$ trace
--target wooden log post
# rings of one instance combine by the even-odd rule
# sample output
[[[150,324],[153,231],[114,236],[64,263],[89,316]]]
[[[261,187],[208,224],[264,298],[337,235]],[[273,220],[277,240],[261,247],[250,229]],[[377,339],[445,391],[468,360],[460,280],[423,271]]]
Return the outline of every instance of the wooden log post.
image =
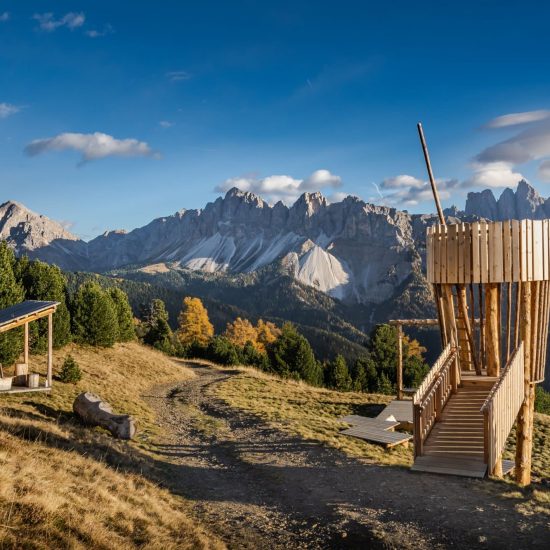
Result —
[[[499,296],[499,283],[487,283],[485,291],[486,344],[486,353],[487,375],[494,377],[500,375],[500,341]]]
[[[52,388],[52,382],[53,360],[53,315],[51,312],[48,316],[48,340],[47,363],[47,374],[46,387]]]
[[[467,338],[466,342],[469,349],[466,351],[470,352],[463,355],[469,355],[475,369],[476,374],[481,375],[481,369],[475,353],[475,344],[473,334],[473,325],[470,325],[470,319],[468,315],[467,293],[465,285],[461,284],[457,286],[457,300],[460,314],[462,318]]]
[[[29,359],[29,323],[25,323],[24,326],[24,363],[28,365]]]
[[[403,331],[402,326],[400,323],[397,325],[398,339],[398,357],[397,380],[397,399],[402,401],[403,397]]]
[[[515,471],[516,483],[524,486],[530,484],[531,474],[532,433],[534,402],[534,386],[530,383],[531,365],[531,345],[532,317],[531,313],[532,297],[532,282],[524,282],[522,286],[521,299],[521,316],[520,329],[524,352],[524,399],[519,411],[517,419]]]

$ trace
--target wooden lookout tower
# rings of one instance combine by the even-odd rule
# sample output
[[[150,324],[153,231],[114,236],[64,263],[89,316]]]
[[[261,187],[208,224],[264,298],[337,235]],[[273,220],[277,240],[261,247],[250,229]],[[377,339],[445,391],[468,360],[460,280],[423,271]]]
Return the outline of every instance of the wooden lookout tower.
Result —
[[[511,430],[517,420],[515,472],[517,482],[523,485],[530,483],[535,384],[543,380],[546,362],[550,301],[550,220],[513,220],[501,222],[479,222],[450,225],[441,224],[428,228],[426,248],[427,279],[433,286],[444,351],[413,397],[415,452],[414,470],[481,476],[487,474],[501,476],[515,466],[511,461],[502,462],[502,453]]]

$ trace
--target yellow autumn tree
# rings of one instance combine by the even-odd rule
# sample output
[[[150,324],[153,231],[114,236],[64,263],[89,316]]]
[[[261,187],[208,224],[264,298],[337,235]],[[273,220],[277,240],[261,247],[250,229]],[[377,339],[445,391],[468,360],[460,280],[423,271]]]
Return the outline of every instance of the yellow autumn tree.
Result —
[[[178,318],[179,326],[177,333],[178,338],[182,345],[187,345],[195,343],[202,345],[206,345],[214,334],[214,329],[209,319],[207,310],[199,298],[185,297],[183,301],[183,308],[180,313]]]
[[[423,360],[423,354],[428,350],[417,341],[419,340],[409,338],[407,335],[404,335],[403,340],[404,348],[408,351],[406,351],[408,359],[409,358],[413,357],[417,357]]]
[[[233,323],[228,323],[224,336],[235,345],[243,347],[249,340],[256,348],[257,342],[257,333],[255,328],[248,319],[244,319],[237,317]]]
[[[256,349],[261,352],[265,352],[267,346],[277,340],[277,338],[281,335],[281,331],[274,323],[270,322],[264,322],[261,318],[256,325],[257,340],[256,338]]]

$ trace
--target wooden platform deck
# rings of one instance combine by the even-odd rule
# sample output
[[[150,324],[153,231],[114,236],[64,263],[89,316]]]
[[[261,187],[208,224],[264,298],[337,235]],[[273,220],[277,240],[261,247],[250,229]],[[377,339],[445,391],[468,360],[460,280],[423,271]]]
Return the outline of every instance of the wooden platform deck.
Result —
[[[413,405],[412,400],[397,400],[397,399],[390,402],[382,412],[376,417],[381,420],[393,420],[398,422],[403,425],[412,425],[413,421]]]
[[[340,432],[341,434],[356,437],[371,442],[380,444],[387,448],[402,444],[407,446],[413,435],[390,431],[387,427],[385,430],[377,426],[370,426],[367,424],[361,424]]]
[[[425,455],[416,458],[411,470],[417,472],[424,472],[477,478],[481,478],[485,477],[487,470],[487,466],[482,459],[457,457],[451,455],[439,456]]]
[[[398,426],[399,426],[399,422],[395,421],[389,421],[381,420],[377,418],[366,417],[357,415],[350,415],[340,418],[341,421],[345,422],[354,426],[361,426],[378,427],[384,431],[393,430]]]
[[[19,393],[40,392],[48,392],[52,390],[52,387],[41,386],[37,388],[31,388],[23,386],[12,386],[12,388],[8,390],[0,390],[0,394],[15,394]]]

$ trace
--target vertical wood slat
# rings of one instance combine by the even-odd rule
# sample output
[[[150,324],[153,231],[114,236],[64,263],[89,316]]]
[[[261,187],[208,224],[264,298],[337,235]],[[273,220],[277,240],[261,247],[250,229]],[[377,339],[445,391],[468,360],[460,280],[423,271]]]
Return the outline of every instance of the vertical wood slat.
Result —
[[[455,283],[457,279],[458,257],[457,227],[457,225],[450,225],[447,229],[447,237],[446,241],[447,245],[447,252],[446,256],[447,260],[447,282]]]
[[[503,280],[506,282],[510,282],[513,280],[512,276],[512,241],[511,226],[509,221],[505,221],[507,222],[503,222],[503,266],[504,270],[503,275]]]
[[[434,243],[434,279],[433,279],[435,283],[440,283],[441,281],[440,275],[441,271],[440,251],[441,249],[440,245],[441,231],[441,226],[439,225],[434,228],[435,230],[433,235]]]
[[[542,233],[543,227],[542,220],[532,220],[533,234],[533,280],[543,280],[543,265],[544,257],[542,251],[542,247],[543,237]]]
[[[471,240],[472,262],[472,283],[478,283],[481,281],[480,274],[480,223],[475,221],[472,225]]]
[[[495,222],[490,225],[490,238],[488,242],[489,246],[489,252],[492,257],[490,264],[490,278],[491,282],[503,282],[503,247],[502,222]]]
[[[520,225],[520,248],[519,252],[520,266],[520,278],[523,282],[528,280],[527,257],[527,220],[521,220]]]
[[[533,269],[533,229],[532,220],[526,220],[526,239],[525,237],[526,244],[526,256],[527,278],[528,281],[533,281],[534,270]]]
[[[466,243],[465,238],[465,225],[466,224],[462,223],[457,226],[457,250],[458,258],[457,275],[457,279],[456,279],[458,283],[464,283],[465,281],[464,277],[465,261],[465,247]]]
[[[512,236],[512,277],[514,281],[519,281],[521,276],[521,268],[520,245],[520,240],[521,236],[520,231],[520,222],[517,220],[512,220],[511,224]]]
[[[464,281],[467,285],[471,284],[472,280],[472,224],[466,223],[464,225],[464,253],[465,257],[464,262]]]
[[[550,279],[550,266],[549,261],[550,243],[549,236],[550,220],[546,219],[542,221],[543,225],[542,232],[543,243],[542,244],[542,248],[544,256],[543,261],[543,279],[546,280]]]
[[[482,283],[486,283],[489,281],[488,274],[489,276],[488,261],[489,261],[488,254],[488,224],[485,222],[480,222],[480,280]]]

